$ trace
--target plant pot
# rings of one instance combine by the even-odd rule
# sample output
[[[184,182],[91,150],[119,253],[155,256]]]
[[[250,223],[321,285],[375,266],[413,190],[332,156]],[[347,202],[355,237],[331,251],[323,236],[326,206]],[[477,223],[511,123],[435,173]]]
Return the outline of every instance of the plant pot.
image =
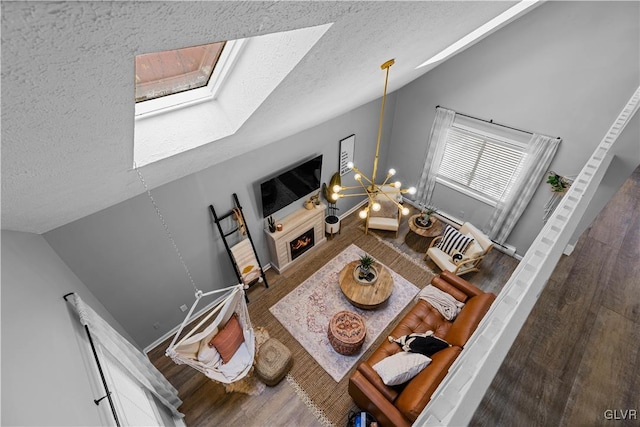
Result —
[[[337,216],[333,215],[329,215],[325,217],[325,232],[332,235],[338,233],[340,229],[340,220]]]

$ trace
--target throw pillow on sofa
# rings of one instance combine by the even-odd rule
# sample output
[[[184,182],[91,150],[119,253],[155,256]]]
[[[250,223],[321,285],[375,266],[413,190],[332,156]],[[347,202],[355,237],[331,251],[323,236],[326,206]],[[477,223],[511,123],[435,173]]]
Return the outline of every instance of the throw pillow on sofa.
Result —
[[[392,386],[402,384],[410,380],[426,367],[431,362],[430,358],[422,354],[417,353],[399,352],[383,359],[371,367],[378,373],[385,385]]]
[[[396,339],[390,336],[389,341],[398,343],[405,352],[417,353],[429,357],[441,350],[447,348],[451,345],[444,340],[433,335],[433,331],[428,331],[424,333],[414,333],[400,337]]]

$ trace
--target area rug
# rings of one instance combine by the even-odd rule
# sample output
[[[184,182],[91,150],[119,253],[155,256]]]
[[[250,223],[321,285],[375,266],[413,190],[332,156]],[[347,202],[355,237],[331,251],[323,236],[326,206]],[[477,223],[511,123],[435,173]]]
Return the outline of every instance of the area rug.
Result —
[[[382,332],[412,300],[418,292],[418,288],[388,267],[394,282],[392,295],[383,307],[375,310],[362,310],[351,305],[341,292],[338,279],[340,272],[346,264],[359,258],[365,251],[352,244],[319,269],[291,292],[271,307],[270,311],[289,332],[330,376],[337,382],[343,378]],[[327,327],[332,316],[343,309],[359,313],[365,320],[367,334],[361,350],[353,356],[345,356],[336,352],[330,344],[327,335]]]

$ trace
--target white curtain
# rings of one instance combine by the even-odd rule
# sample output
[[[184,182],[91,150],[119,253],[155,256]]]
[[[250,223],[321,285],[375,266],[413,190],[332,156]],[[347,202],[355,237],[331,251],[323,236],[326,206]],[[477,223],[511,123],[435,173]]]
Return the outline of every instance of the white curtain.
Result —
[[[529,142],[521,171],[510,191],[498,204],[488,224],[486,232],[491,239],[499,243],[503,244],[531,199],[540,182],[545,176],[554,155],[561,140],[547,136],[534,134]]]
[[[183,403],[178,397],[178,392],[160,372],[151,363],[148,358],[115,330],[99,315],[81,299],[75,292],[70,301],[72,306],[78,314],[80,322],[83,326],[88,326],[92,339],[100,343],[105,350],[118,362],[125,372],[127,372],[169,409],[174,416],[179,417],[185,416],[176,409]]]
[[[423,171],[417,189],[417,199],[418,203],[425,206],[430,205],[430,201],[435,187],[436,177],[438,171],[442,160],[446,143],[448,132],[452,125],[455,117],[455,112],[438,106],[436,109],[436,116],[431,131],[428,144],[428,149]]]

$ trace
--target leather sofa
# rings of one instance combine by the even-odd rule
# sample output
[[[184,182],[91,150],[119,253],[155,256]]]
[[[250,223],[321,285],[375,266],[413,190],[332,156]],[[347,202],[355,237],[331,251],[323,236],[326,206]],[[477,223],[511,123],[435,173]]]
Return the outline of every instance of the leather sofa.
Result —
[[[371,413],[381,426],[410,426],[424,409],[436,388],[444,378],[453,362],[463,350],[465,345],[497,296],[491,293],[486,293],[468,281],[448,271],[444,271],[432,280],[431,284],[466,304],[452,322],[447,320],[425,300],[419,299],[409,312],[401,319],[390,335],[395,338],[413,333],[423,333],[430,330],[434,331],[434,335],[447,341],[451,346],[432,355],[432,362],[409,381],[397,386],[386,386],[373,367],[376,363],[389,356],[402,350],[398,344],[385,340],[371,355],[366,361],[361,362],[349,380],[349,394],[360,409]]]

